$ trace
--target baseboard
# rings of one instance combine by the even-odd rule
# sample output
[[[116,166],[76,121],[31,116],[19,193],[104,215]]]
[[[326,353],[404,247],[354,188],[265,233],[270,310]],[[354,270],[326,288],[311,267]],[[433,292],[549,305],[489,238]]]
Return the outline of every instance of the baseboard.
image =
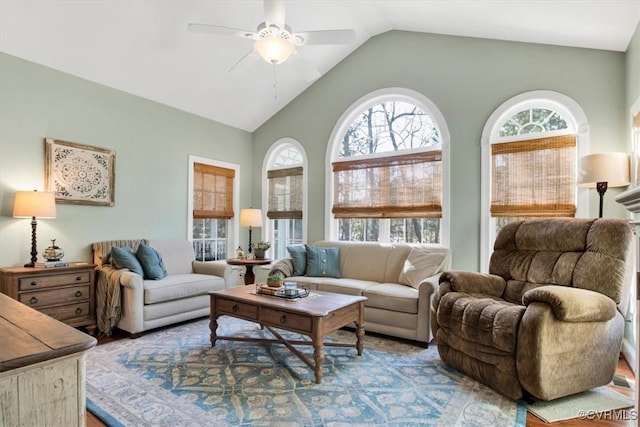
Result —
[[[622,349],[621,352],[631,369],[636,377],[638,377],[636,361],[636,354],[634,346],[626,339],[623,339]]]

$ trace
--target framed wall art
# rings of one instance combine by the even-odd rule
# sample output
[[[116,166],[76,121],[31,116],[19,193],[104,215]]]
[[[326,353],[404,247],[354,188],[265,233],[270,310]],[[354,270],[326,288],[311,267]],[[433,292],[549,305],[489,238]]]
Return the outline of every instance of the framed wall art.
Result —
[[[45,188],[55,194],[56,202],[61,203],[106,206],[115,206],[115,151],[51,138],[45,138]]]

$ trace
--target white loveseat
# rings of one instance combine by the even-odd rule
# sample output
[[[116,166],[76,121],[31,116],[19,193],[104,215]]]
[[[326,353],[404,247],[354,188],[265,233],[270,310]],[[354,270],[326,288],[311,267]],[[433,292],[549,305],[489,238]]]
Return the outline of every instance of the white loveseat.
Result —
[[[155,240],[140,239],[104,241],[92,244],[93,260],[97,267],[96,308],[99,332],[109,335],[114,325],[134,335],[147,330],[208,315],[210,303],[208,291],[225,289],[225,275],[227,267],[225,263],[195,261],[194,251],[191,242],[184,240]],[[135,252],[141,243],[153,248],[162,258],[168,276],[158,280],[145,280],[142,276],[127,269],[116,270],[110,263],[109,256],[112,246],[129,247]]]
[[[315,277],[303,275],[292,276],[293,261],[290,257],[278,261],[271,266],[271,272],[280,271],[285,274],[287,281],[309,286],[311,290],[316,290],[355,295],[361,295],[367,297],[365,304],[365,330],[417,341],[426,346],[430,340],[430,299],[438,285],[439,274],[450,267],[451,251],[447,248],[433,245],[385,244],[370,242],[319,241],[312,244],[314,246],[339,248],[339,261],[341,278],[325,277]]]

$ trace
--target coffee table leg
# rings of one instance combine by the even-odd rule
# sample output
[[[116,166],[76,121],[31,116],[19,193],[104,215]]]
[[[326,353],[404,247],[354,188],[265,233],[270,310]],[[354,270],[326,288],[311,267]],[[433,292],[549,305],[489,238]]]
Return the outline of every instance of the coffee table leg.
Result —
[[[359,305],[359,319],[355,322],[356,330],[356,339],[357,339],[356,343],[357,355],[360,356],[362,355],[364,339],[365,332],[364,327],[365,327],[364,316],[364,303],[361,302]]]
[[[210,322],[209,325],[211,333],[210,334],[210,339],[212,347],[214,347],[217,340],[217,333],[216,333],[218,325],[217,321],[217,317],[212,315],[210,318]]]
[[[317,384],[320,384],[321,382],[323,371],[322,367],[324,358],[324,347],[321,339],[319,342],[314,342],[313,346],[314,348],[314,356],[313,354],[315,364],[314,368],[315,380]]]

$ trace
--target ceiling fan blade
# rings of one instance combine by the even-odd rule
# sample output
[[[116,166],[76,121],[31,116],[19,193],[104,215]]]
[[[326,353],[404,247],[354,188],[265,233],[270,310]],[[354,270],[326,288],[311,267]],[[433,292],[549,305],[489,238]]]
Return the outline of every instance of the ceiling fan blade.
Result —
[[[205,24],[191,23],[187,25],[190,32],[201,32],[224,35],[233,36],[256,40],[260,37],[257,34],[251,31],[227,27]]]
[[[251,50],[240,58],[228,71],[229,73],[233,71],[237,67],[246,59],[252,54],[257,51],[253,50],[255,49],[251,49]]]
[[[344,30],[326,30],[301,32],[292,34],[292,39],[295,45],[329,45],[334,44],[341,45],[352,44],[355,40],[355,31],[350,29]]]
[[[274,24],[283,30],[285,27],[285,20],[286,16],[285,5],[285,0],[264,0],[264,5],[265,21],[269,24]]]

